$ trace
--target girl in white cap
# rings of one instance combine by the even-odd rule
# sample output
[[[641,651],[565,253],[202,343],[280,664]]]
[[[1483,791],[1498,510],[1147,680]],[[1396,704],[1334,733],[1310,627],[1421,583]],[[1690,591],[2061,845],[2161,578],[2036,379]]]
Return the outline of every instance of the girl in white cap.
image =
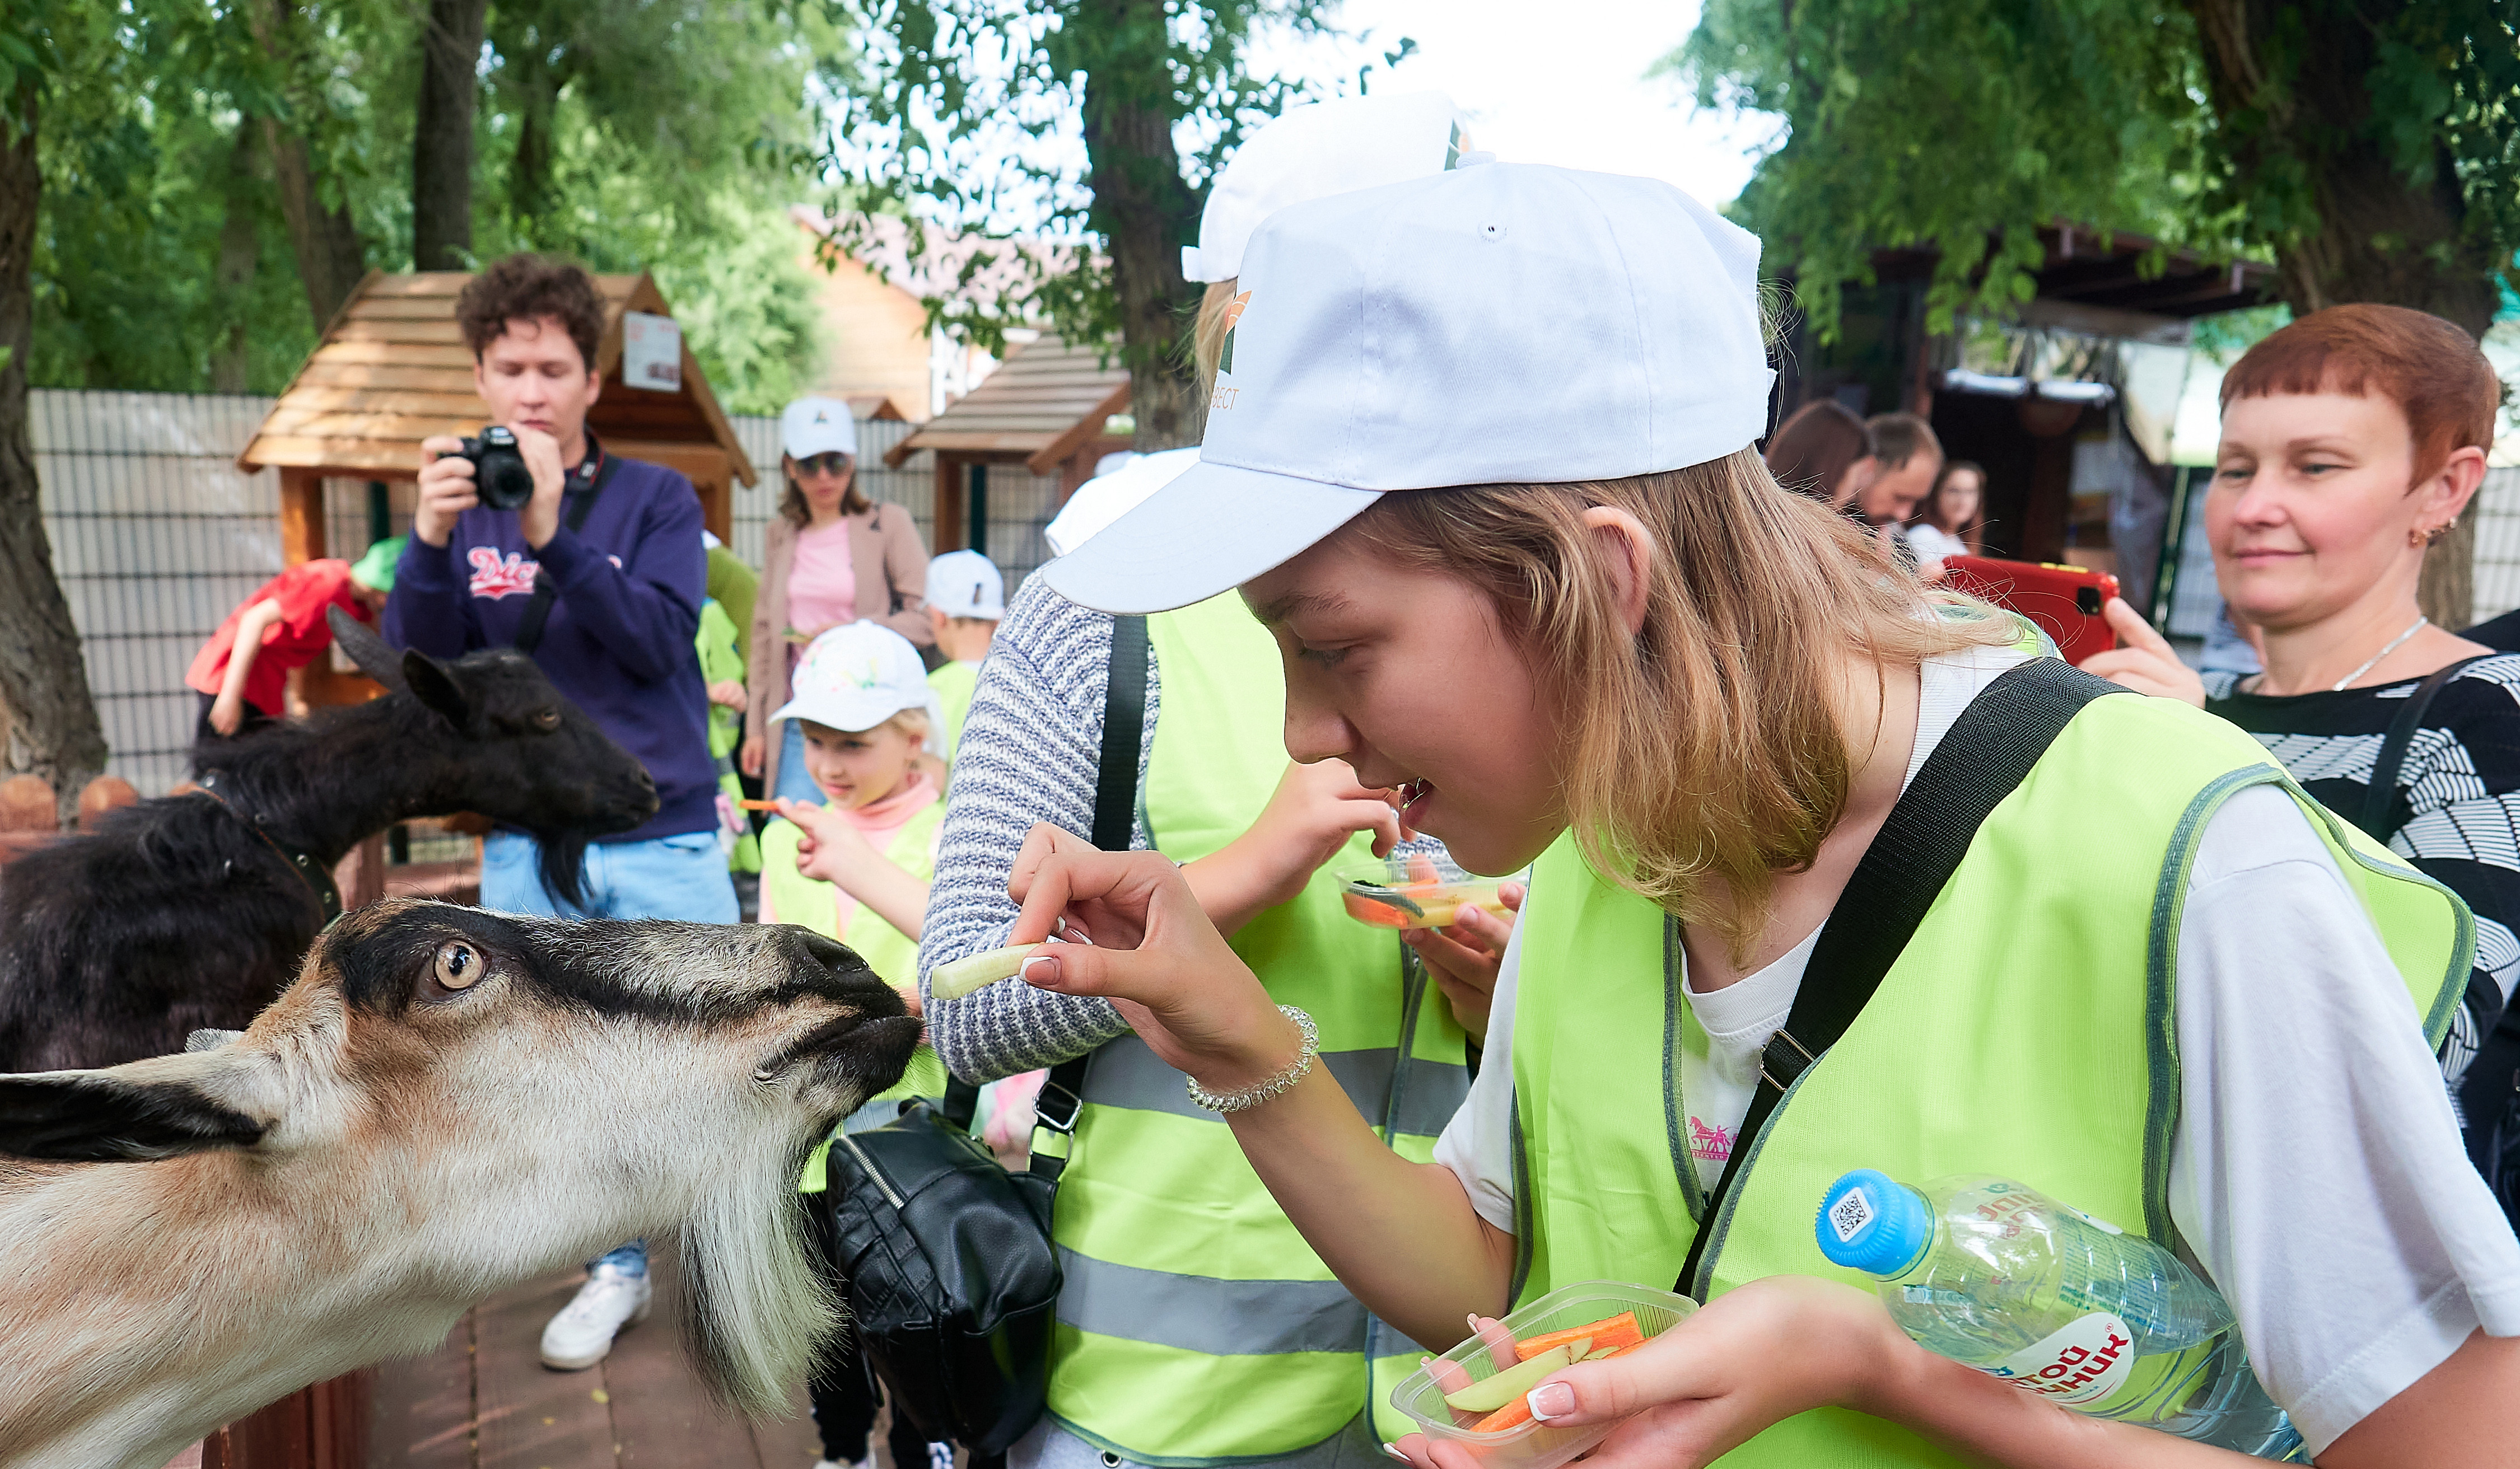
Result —
[[[1224,1116],[1249,1162],[1344,1286],[1429,1349],[1553,1288],[1598,1277],[1696,1293],[1706,1309],[1631,1354],[1551,1373],[1522,1402],[1550,1426],[1618,1423],[1588,1463],[1607,1469],[1791,1465],[2195,1466],[2251,1459],[2130,1424],[2084,1418],[1911,1343],[1863,1277],[1821,1254],[1814,1216],[1832,1179],[1863,1166],[1917,1182],[1963,1172],[2006,1176],[2187,1253],[2228,1301],[2258,1376],[2323,1465],[2510,1463],[2506,1405],[2520,1386],[2520,1246],[2464,1156],[2432,1050],[2467,977],[2475,928],[2453,897],[2314,804],[2249,737],[2175,700],[2137,696],[2045,658],[2009,616],[1881,575],[1854,526],[1776,485],[1754,454],[1769,388],[1755,299],[1757,241],[1659,182],[1498,164],[1285,209],[1252,239],[1235,354],[1197,466],[1040,575],[1067,598],[1127,614],[1238,590],[1284,653],[1288,749],[1404,791],[1404,816],[1479,872],[1537,863],[1472,1093],[1426,1163],[1384,1148],[1315,1036],[1218,936],[1182,872],[1152,853],[1104,854],[1045,825],[1014,869],[1018,944],[1071,919],[1095,944],[1047,944],[1023,964],[1035,988],[1113,1000],[1198,1107]],[[1465,1446],[1407,1437],[1398,1449],[1423,1469],[1471,1469]]]
[[[765,535],[764,573],[751,612],[746,682],[750,705],[738,765],[774,796],[811,800],[814,787],[802,771],[800,732],[792,725],[774,733],[772,711],[788,701],[789,677],[805,645],[830,628],[860,620],[880,623],[922,647],[932,642],[922,606],[928,555],[914,520],[902,506],[874,503],[856,484],[855,419],[846,401],[817,395],[788,404],[781,420],[785,494]]]
[[[1334,1469],[1380,1457],[1372,1413],[1419,1352],[1342,1290],[1243,1165],[1227,1130],[1187,1103],[1179,1078],[1137,1042],[1109,1003],[1001,985],[963,1000],[930,1000],[932,1041],[959,1076],[981,1083],[1090,1055],[1053,1230],[1065,1269],[1045,1418],[1008,1452],[1012,1469],[1273,1463]],[[1476,1024],[1496,960],[1477,940],[1419,936],[1419,953],[1460,951],[1471,979],[1418,973],[1389,934],[1346,917],[1330,865],[1389,850],[1401,833],[1388,797],[1334,762],[1289,767],[1275,647],[1229,598],[1132,626],[1146,689],[1143,739],[1128,757],[1140,799],[1136,840],[1186,863],[1206,913],[1275,990],[1326,1016],[1325,1041],[1397,1150],[1421,1158],[1466,1091],[1464,1018]],[[1012,601],[980,676],[957,758],[922,970],[999,945],[1015,914],[1007,880],[1034,823],[1091,831],[1116,621],[1051,594],[1034,575]],[[1219,177],[1185,272],[1230,301],[1245,237],[1265,212],[1295,200],[1442,170],[1456,149],[1455,111],[1448,99],[1420,94],[1297,108],[1248,140]],[[1081,490],[1047,535],[1059,552],[1197,457],[1177,451],[1139,458]]]

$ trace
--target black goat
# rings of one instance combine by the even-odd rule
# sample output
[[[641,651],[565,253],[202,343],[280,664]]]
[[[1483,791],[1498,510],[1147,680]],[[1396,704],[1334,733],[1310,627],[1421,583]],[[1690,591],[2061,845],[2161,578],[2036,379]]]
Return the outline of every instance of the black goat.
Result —
[[[197,775],[211,791],[152,800],[109,814],[93,829],[18,859],[0,879],[0,1073],[102,1067],[180,1050],[194,1028],[242,1029],[291,982],[324,921],[330,869],[362,839],[405,818],[472,811],[535,832],[564,854],[557,885],[572,889],[585,837],[631,829],[657,809],[654,785],[643,767],[565,699],[529,658],[511,649],[481,650],[445,664],[415,650],[397,655],[374,632],[335,611],[335,638],[363,670],[389,688],[386,696],[196,747]],[[304,854],[303,873],[284,851]]]

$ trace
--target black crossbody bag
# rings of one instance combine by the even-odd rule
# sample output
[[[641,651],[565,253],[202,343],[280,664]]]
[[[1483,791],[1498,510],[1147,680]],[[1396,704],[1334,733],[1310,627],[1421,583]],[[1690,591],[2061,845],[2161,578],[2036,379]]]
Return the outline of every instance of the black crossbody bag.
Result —
[[[1001,1453],[1033,1426],[1045,1407],[1052,1326],[1062,1276],[1050,1237],[1053,1201],[1064,1158],[1036,1148],[1026,1172],[1009,1174],[970,1133],[979,1089],[956,1079],[939,1105],[913,1099],[890,1124],[834,1139],[828,1155],[828,1185],[815,1204],[858,1345],[882,1382],[891,1404],[931,1441],[952,1440],[977,1455]],[[1132,843],[1147,688],[1148,635],[1144,617],[1116,618],[1091,840],[1105,851],[1127,851]],[[1054,1067],[1037,1101],[1038,1127],[1072,1135],[1088,1056]]]
[[[2132,691],[2048,657],[2012,668],[1993,682],[1970,703],[1907,786],[1831,909],[1783,1028],[1772,1037],[1762,1052],[1760,1082],[1721,1179],[1706,1204],[1674,1291],[1702,1300],[1708,1287],[1706,1256],[1766,1127],[1799,1078],[1842,1037],[1870,999],[1957,868],[1986,818],[2021,781],[2080,709],[2100,696]]]

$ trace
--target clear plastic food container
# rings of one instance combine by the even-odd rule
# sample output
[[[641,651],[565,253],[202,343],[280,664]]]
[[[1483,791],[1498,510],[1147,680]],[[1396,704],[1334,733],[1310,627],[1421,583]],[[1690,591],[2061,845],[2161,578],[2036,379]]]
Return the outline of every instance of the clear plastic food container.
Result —
[[[1499,879],[1470,874],[1449,861],[1421,854],[1390,858],[1333,868],[1333,875],[1342,883],[1342,897],[1348,915],[1371,925],[1396,930],[1450,925],[1462,905],[1479,907],[1498,916],[1510,917],[1498,893],[1502,882],[1522,880],[1522,873]]]
[[[1418,1423],[1426,1436],[1462,1445],[1492,1469],[1553,1469],[1598,1446],[1617,1424],[1553,1427],[1528,1418],[1499,1431],[1481,1432],[1472,1427],[1489,1414],[1448,1406],[1443,1381],[1459,1382],[1458,1371],[1473,1385],[1505,1370],[1487,1337],[1471,1337],[1407,1377],[1392,1393],[1392,1404]],[[1651,1340],[1697,1310],[1696,1302],[1665,1291],[1614,1281],[1589,1281],[1560,1288],[1507,1315],[1502,1323],[1519,1345],[1632,1313],[1639,1337]],[[1618,1342],[1623,1335],[1613,1327],[1592,1339]]]

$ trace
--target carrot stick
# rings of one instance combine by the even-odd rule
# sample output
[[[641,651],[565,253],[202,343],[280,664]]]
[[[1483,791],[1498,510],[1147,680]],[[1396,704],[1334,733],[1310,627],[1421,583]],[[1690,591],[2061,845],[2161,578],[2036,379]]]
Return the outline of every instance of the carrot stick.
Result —
[[[1554,1347],[1585,1338],[1592,1338],[1594,1350],[1614,1346],[1625,1346],[1641,1343],[1644,1337],[1632,1310],[1596,1322],[1520,1340],[1515,1347],[1520,1359],[1528,1359]]]
[[[777,809],[775,801],[744,798],[738,802],[740,809],[751,812],[772,812]]]
[[[1471,1431],[1485,1433],[1507,1431],[1530,1420],[1532,1416],[1527,1394],[1515,1398],[1502,1407],[1474,1424]]]

